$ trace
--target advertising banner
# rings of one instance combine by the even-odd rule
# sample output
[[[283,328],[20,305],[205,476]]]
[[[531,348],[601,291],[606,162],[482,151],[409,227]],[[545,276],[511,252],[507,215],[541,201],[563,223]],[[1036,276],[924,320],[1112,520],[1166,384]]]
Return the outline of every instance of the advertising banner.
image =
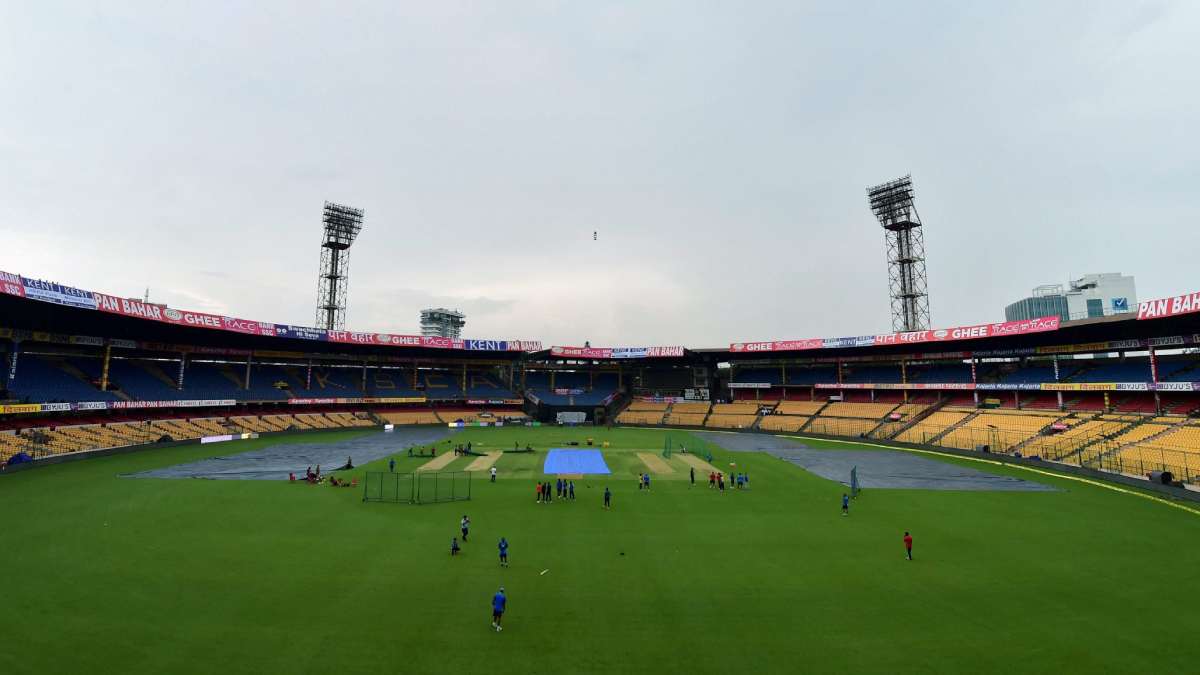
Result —
[[[1158,382],[1153,387],[1154,390],[1168,392],[1183,392],[1200,391],[1200,382]]]
[[[1142,302],[1138,305],[1138,320],[1153,319],[1192,313],[1200,312],[1200,292],[1194,292],[1188,294]]]
[[[97,304],[97,309],[105,312],[158,321],[167,321],[163,313],[167,306],[160,304],[145,303],[134,299],[120,298],[102,293],[92,292]]]
[[[489,340],[465,339],[463,342],[463,348],[467,350],[478,351],[509,351],[508,342],[499,340]]]
[[[792,351],[825,348],[841,348],[911,344],[997,337],[1053,331],[1060,327],[1060,317],[1042,317],[1025,321],[1015,321],[942,329],[895,333],[879,335],[784,341],[738,343],[730,344],[730,350],[737,353],[758,352]]]
[[[70,287],[54,282],[30,279],[12,273],[0,272],[0,293],[68,306],[96,310],[119,315],[172,324],[222,330],[244,334],[355,344],[488,351],[538,351],[542,349],[541,341],[515,340],[463,340],[455,338],[429,337],[346,331],[331,331],[315,328],[270,323],[206,313],[175,309],[164,304],[153,303]]]
[[[974,390],[978,386],[969,383],[842,383],[819,383],[812,386],[817,389],[831,389],[835,390],[842,389],[866,390],[873,389],[896,390]]]
[[[1164,347],[1177,346],[1186,344],[1185,336],[1171,336],[1165,337],[1152,338],[1147,341],[1147,345],[1153,347]]]
[[[608,348],[574,347],[553,346],[551,350],[552,355],[567,358],[578,358],[601,359],[611,358],[612,350]]]
[[[735,382],[729,382],[728,387],[731,389],[769,389],[773,386],[769,383],[757,383]]]
[[[875,345],[918,343],[999,337],[1058,330],[1060,322],[1059,316],[1052,317],[1042,317],[1025,321],[1015,321],[942,329],[898,333],[876,336]]]
[[[754,352],[793,351],[803,350],[820,349],[824,347],[824,339],[806,339],[804,340],[778,341],[762,342],[734,343],[730,345],[730,350],[737,353]]]
[[[95,402],[81,402],[74,404],[74,409],[83,411],[90,410],[106,410],[109,406],[108,402],[100,401]]]
[[[22,278],[18,275],[0,271],[0,293],[24,297],[25,293]]]
[[[222,317],[222,326],[224,330],[252,335],[273,336],[276,334],[275,325],[271,323],[265,323],[242,319],[227,317]]]
[[[51,303],[68,306],[96,310],[97,304],[92,292],[79,289],[59,284],[55,282],[22,278],[24,297]]]
[[[16,404],[12,405],[0,405],[0,414],[12,414],[33,413],[40,412],[42,408],[41,404]]]
[[[557,395],[563,396],[576,395],[580,395],[584,393],[584,389],[574,388],[557,388],[552,391]]]
[[[55,403],[45,403],[41,404],[41,412],[59,412],[72,410],[72,403],[57,402]]]
[[[328,337],[325,330],[321,329],[300,326],[286,325],[281,325],[275,324],[275,335],[278,337],[319,341],[327,341]]]
[[[610,348],[557,346],[552,346],[551,351],[552,355],[564,358],[609,359],[639,359],[646,358],[679,357],[684,355],[685,348],[681,346],[637,347],[614,347]]]
[[[1022,391],[1035,391],[1042,390],[1041,383],[1029,383],[980,383],[975,386],[976,389],[981,390]]]
[[[1148,383],[1063,383],[1040,383],[1039,388],[1044,391],[1100,391],[1137,390],[1144,391],[1148,389]]]

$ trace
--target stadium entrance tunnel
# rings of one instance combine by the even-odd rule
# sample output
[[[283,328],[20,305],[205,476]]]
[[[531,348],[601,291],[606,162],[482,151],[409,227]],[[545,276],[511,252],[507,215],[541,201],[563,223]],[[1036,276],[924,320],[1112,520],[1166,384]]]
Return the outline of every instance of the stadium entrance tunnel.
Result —
[[[148,478],[193,478],[255,480],[287,480],[290,472],[303,477],[306,467],[322,466],[324,470],[331,470],[344,464],[348,455],[356,465],[361,465],[401,451],[413,445],[428,445],[442,440],[456,430],[426,427],[409,429],[398,428],[391,432],[378,432],[339,442],[294,442],[277,444],[244,453],[236,453],[237,442],[220,445],[234,453],[159,469],[132,474],[127,477]]]
[[[789,462],[821,477],[849,485],[851,470],[856,467],[859,486],[865,489],[909,489],[987,491],[1057,491],[1055,487],[1032,481],[990,473],[899,450],[869,449],[851,449],[853,444],[847,444],[847,450],[811,448],[801,440],[761,434],[696,432],[707,440],[734,452],[764,452]]]

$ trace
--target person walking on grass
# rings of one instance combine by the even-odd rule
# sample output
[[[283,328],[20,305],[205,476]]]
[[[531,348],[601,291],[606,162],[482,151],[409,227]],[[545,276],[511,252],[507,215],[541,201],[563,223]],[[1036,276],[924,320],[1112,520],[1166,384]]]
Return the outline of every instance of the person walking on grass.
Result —
[[[904,544],[906,551],[906,560],[913,561],[912,552],[913,539],[908,531],[905,531],[903,539]]]
[[[535,485],[536,502],[539,504],[543,503],[542,502],[543,490],[543,486],[540,482]]]
[[[468,540],[468,534],[470,522],[469,517],[464,514],[461,520],[461,525],[462,539],[465,544]]]
[[[502,629],[501,624],[502,616],[506,608],[507,599],[505,593],[504,587],[500,587],[498,591],[494,596],[492,600],[492,627],[499,633]]]
[[[490,482],[495,483],[497,474],[497,470],[494,466],[490,468]]]
[[[689,472],[690,478],[690,486],[694,488],[695,482],[695,471],[694,467],[691,467]]]
[[[575,499],[575,487],[572,479],[569,483],[569,499],[574,502]]]
[[[509,567],[508,558],[508,549],[509,545],[505,537],[502,536],[499,541],[498,545],[500,565],[503,567]]]
[[[450,552],[452,556],[456,556],[460,550],[460,546],[456,537],[452,538],[452,542]]]
[[[611,490],[606,486],[603,497],[604,507],[605,510],[610,510],[611,506]]]
[[[650,475],[647,471],[647,473],[643,474],[643,479],[646,491],[649,491],[651,486],[650,485]]]
[[[395,459],[394,457],[389,459],[389,472],[394,473],[395,467]]]
[[[842,516],[848,516],[849,500],[849,496],[845,493],[843,493],[842,498]]]

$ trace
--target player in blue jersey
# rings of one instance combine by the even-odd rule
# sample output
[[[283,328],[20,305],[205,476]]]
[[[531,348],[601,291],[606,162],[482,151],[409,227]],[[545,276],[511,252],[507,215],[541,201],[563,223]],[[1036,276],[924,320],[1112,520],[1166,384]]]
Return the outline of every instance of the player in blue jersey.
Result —
[[[842,516],[848,516],[849,500],[849,496],[844,493],[842,497]]]
[[[508,549],[509,545],[506,539],[502,536],[499,541],[498,547],[499,551],[500,565],[504,567],[508,567]]]
[[[500,587],[499,591],[495,594],[492,600],[493,611],[492,622],[492,627],[498,632],[502,630],[501,624],[502,616],[506,608],[507,599],[505,593],[504,588]]]

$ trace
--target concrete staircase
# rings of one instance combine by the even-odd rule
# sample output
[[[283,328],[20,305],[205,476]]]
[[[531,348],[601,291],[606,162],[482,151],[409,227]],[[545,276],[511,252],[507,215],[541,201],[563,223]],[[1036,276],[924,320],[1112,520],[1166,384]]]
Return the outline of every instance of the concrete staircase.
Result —
[[[914,416],[894,432],[885,438],[891,439],[896,437],[922,421],[946,405],[948,399],[939,398],[939,400]]]
[[[871,438],[876,438],[875,433],[885,425],[891,423],[888,419],[890,415],[896,412],[899,407],[901,407],[902,403],[898,403],[882,417],[880,421],[870,430],[866,433],[866,437]]]

